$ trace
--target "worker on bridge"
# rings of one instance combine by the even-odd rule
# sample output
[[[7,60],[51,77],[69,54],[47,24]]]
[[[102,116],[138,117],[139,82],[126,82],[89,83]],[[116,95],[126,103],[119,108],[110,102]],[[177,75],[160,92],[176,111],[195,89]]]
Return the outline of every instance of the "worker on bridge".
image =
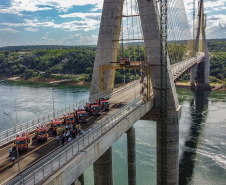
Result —
[[[11,158],[13,150],[11,146],[9,149],[10,155],[9,155]]]

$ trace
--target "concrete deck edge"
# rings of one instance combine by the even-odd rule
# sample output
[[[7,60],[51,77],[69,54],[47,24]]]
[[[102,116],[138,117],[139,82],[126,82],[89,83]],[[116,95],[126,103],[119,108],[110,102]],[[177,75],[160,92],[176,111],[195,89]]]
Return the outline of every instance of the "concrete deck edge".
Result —
[[[96,161],[108,148],[112,146],[114,142],[122,136],[127,130],[150,110],[153,105],[153,101],[151,100],[143,105],[139,107],[138,107],[128,116],[116,125],[110,130],[87,148],[79,153],[70,161],[64,166],[45,180],[39,183],[39,184],[50,185],[59,185],[63,184],[66,185],[70,185],[78,179],[78,177]]]

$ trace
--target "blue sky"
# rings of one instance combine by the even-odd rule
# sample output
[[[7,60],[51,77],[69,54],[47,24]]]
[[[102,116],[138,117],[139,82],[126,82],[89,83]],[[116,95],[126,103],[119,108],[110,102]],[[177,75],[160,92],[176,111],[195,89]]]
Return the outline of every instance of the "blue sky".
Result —
[[[92,45],[97,43],[103,0],[0,0],[0,46],[19,45],[46,45],[50,44],[59,45]],[[204,0],[205,4],[205,13],[207,13],[207,30],[206,28],[207,38],[226,38],[226,0]],[[193,0],[184,0],[186,9],[188,14],[188,20],[192,22],[192,4]],[[196,7],[197,5],[197,0],[196,1]]]

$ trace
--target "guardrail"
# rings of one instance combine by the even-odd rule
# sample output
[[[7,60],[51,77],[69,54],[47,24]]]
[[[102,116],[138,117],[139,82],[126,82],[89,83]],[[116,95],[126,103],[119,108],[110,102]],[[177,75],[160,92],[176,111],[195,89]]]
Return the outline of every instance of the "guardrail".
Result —
[[[83,107],[84,107],[87,101],[93,100],[97,98],[103,97],[108,98],[129,88],[134,85],[138,83],[138,81],[135,82],[125,87],[118,90],[112,92],[106,91],[104,91],[100,93],[94,95],[89,98],[84,98],[84,99],[67,106],[60,109],[55,110],[55,111],[44,115],[39,117],[32,120],[16,126],[12,128],[8,129],[4,131],[0,132],[0,146],[4,145],[4,144],[13,140],[16,138],[16,134],[23,132],[30,132],[34,131],[37,127],[38,125],[42,125],[50,122],[52,119],[62,117],[63,115],[73,111],[74,108]]]
[[[86,148],[98,139],[109,130],[126,117],[140,105],[142,104],[141,97],[140,95],[138,98],[126,105],[118,111],[106,118],[98,124],[96,125],[90,130],[83,134],[79,137],[75,139],[71,142],[60,148],[51,154],[48,155],[40,161],[21,174],[21,176],[18,176],[9,182],[8,185],[31,185],[39,183],[55,172],[64,165],[75,156],[82,150]]]

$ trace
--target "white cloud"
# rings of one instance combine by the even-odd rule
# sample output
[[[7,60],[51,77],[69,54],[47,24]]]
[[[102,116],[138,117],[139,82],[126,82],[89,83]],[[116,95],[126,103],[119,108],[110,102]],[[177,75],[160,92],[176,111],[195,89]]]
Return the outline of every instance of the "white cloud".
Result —
[[[100,20],[101,17],[101,13],[73,13],[69,14],[59,15],[61,18],[76,18],[89,19]]]
[[[41,36],[40,40],[48,40],[50,39],[46,36],[42,37]]]
[[[225,6],[226,0],[206,0],[204,3],[205,10],[206,9],[212,9],[216,11],[219,11],[225,9]]]
[[[58,11],[62,11],[66,12],[66,11],[74,6],[79,6],[92,5],[95,7],[91,10],[93,11],[97,11],[96,10],[102,9],[103,1],[104,0],[11,0],[10,5],[10,7],[6,7],[0,6],[0,13],[9,13],[13,14],[22,15],[21,12],[24,11],[32,12],[39,11],[50,10],[54,8],[58,10]]]
[[[67,37],[62,38],[63,42],[63,43],[67,44],[78,45],[96,45],[97,43],[98,36],[94,35],[88,36],[84,36],[81,34],[72,34],[74,35],[70,35]]]
[[[28,28],[24,28],[24,30],[32,32],[36,32],[40,30],[36,29],[35,29],[31,27],[26,27]]]
[[[66,22],[59,24],[57,24],[53,21],[40,22],[36,19],[32,20],[26,19],[24,19],[24,23],[2,23],[0,24],[12,27],[30,27],[34,29],[37,28],[43,27],[47,28],[51,28],[60,29],[66,31],[76,31],[80,30],[87,31],[94,30],[99,27],[100,22],[99,20],[91,19],[87,19],[79,21],[75,20],[75,21]]]
[[[12,29],[9,27],[6,28],[0,29],[0,31],[5,32],[18,33],[20,31]]]
[[[226,15],[222,14],[217,14],[219,15],[215,15],[209,16],[207,18],[207,26],[206,30],[207,38],[225,38],[226,34]]]

